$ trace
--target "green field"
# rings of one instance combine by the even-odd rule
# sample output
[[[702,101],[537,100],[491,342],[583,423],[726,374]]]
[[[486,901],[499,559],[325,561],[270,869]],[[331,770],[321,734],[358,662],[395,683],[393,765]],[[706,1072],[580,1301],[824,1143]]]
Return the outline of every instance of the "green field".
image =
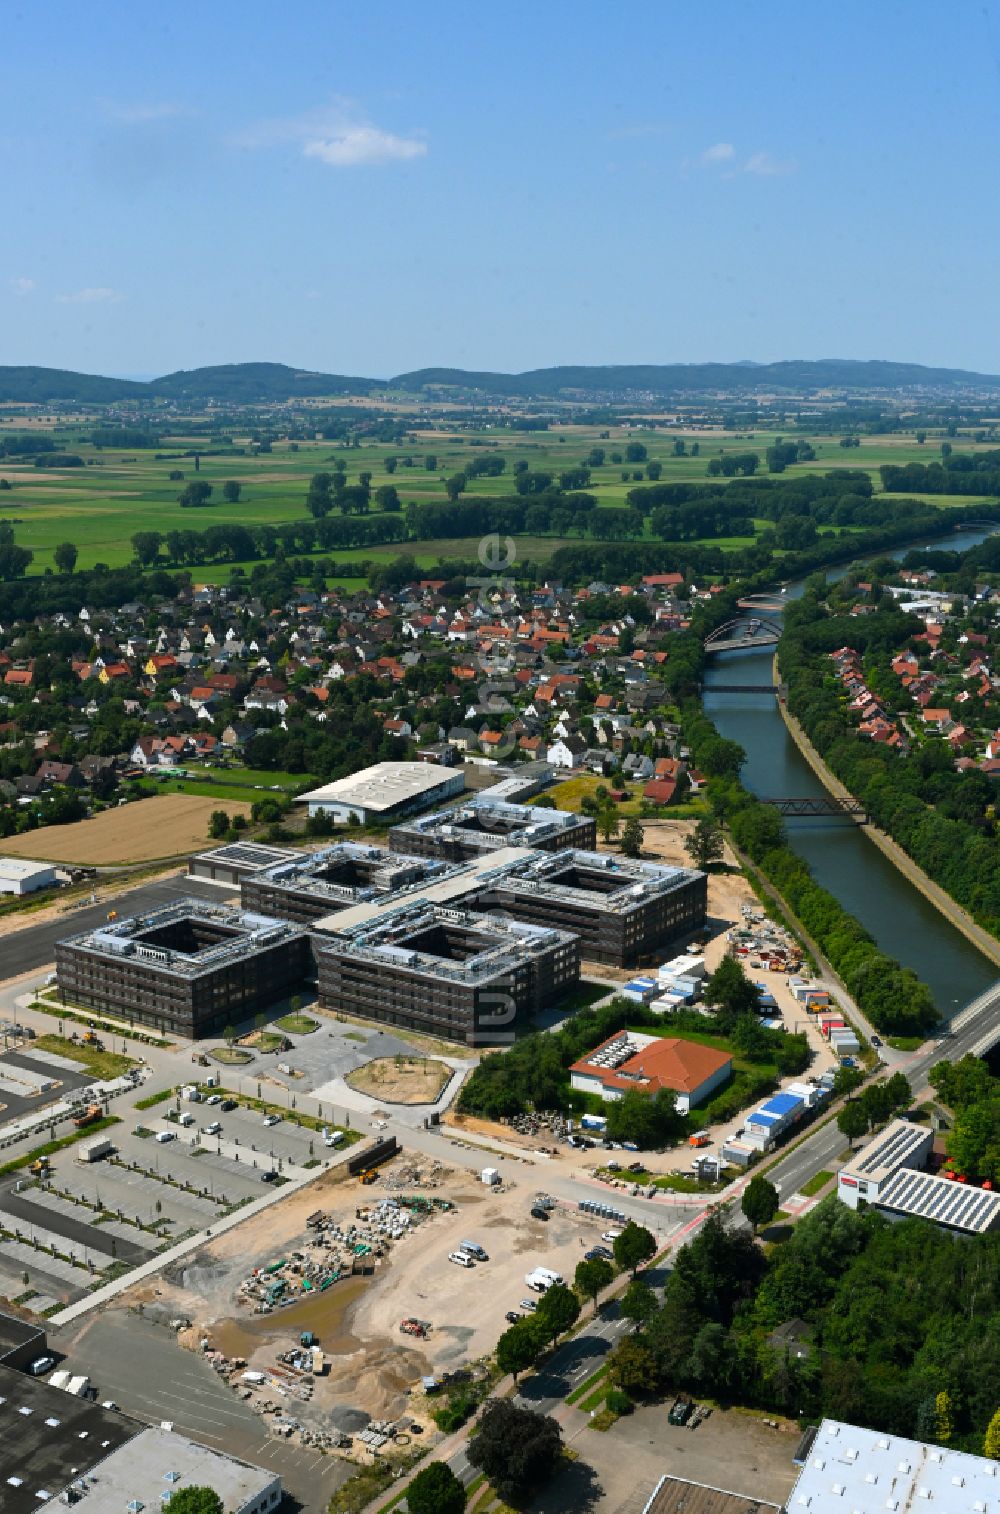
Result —
[[[121,566],[131,561],[130,536],[142,530],[204,529],[213,524],[278,524],[306,518],[305,497],[310,476],[343,458],[349,482],[370,471],[373,492],[386,482],[396,485],[402,503],[445,499],[444,480],[474,458],[499,452],[508,460],[505,475],[470,479],[464,499],[513,493],[513,462],[523,459],[531,469],[557,473],[583,461],[592,447],[623,451],[630,438],[643,441],[650,460],[662,463],[661,481],[707,481],[708,460],[724,452],[755,450],[762,455],[777,433],[760,430],[749,433],[715,431],[629,431],[622,427],[560,425],[544,433],[440,431],[414,433],[412,441],[348,446],[332,442],[274,442],[272,452],[253,455],[245,438],[234,442],[246,455],[203,456],[196,475],[193,459],[173,456],[158,461],[153,451],[100,450],[81,440],[88,430],[77,422],[54,428],[55,444],[84,458],[84,468],[43,468],[0,458],[0,475],[13,486],[0,501],[0,514],[15,523],[16,541],[33,552],[32,574],[53,568],[53,548],[68,540],[79,548],[78,567]],[[929,462],[940,455],[935,438],[920,446],[911,435],[862,438],[859,449],[841,449],[836,437],[816,437],[790,429],[784,435],[808,438],[817,452],[816,461],[791,466],[782,477],[840,467],[865,468],[878,483],[877,470],[882,463]],[[339,558],[391,560],[408,550],[422,568],[432,569],[442,558],[475,556],[478,537],[337,550]],[[607,462],[592,471],[590,491],[603,507],[623,507],[643,465]],[[518,539],[518,556],[542,561],[575,537],[525,535]],[[203,509],[182,509],[176,501],[185,483],[197,478],[215,486],[215,502]],[[192,445],[193,438],[178,434],[161,438],[160,452],[177,454]],[[196,581],[229,576],[232,564],[192,569]],[[700,457],[673,457],[673,443],[699,441]],[[222,500],[222,484],[228,480],[240,482],[243,496],[236,504]],[[976,504],[974,496],[930,496],[939,505]],[[386,473],[385,458],[412,456],[413,466]],[[729,549],[745,545],[748,538],[721,538],[711,543]],[[436,471],[426,471],[422,458],[431,451],[437,456]],[[183,471],[184,482],[168,480],[172,469]],[[347,587],[360,586],[360,580],[344,580]],[[963,451],[974,445],[962,437]]]

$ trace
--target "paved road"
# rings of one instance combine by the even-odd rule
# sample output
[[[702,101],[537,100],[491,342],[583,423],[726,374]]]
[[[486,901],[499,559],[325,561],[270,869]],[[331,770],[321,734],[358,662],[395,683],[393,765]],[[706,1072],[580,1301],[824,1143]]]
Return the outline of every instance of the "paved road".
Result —
[[[69,910],[53,919],[4,934],[0,938],[4,977],[12,978],[43,967],[54,961],[56,941],[94,929],[106,922],[109,909],[115,909],[121,917],[143,912],[172,902],[179,898],[192,895],[222,903],[228,898],[224,890],[206,886],[184,876],[172,876],[134,889],[93,906]]]

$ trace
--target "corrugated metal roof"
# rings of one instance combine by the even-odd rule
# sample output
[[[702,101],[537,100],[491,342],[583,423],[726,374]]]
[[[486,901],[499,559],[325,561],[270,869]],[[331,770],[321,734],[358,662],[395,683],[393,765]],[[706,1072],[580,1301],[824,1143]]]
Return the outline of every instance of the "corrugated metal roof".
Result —
[[[935,1175],[904,1169],[891,1178],[881,1187],[877,1201],[879,1207],[910,1216],[928,1218],[941,1225],[975,1234],[981,1234],[1000,1225],[1000,1194]]]

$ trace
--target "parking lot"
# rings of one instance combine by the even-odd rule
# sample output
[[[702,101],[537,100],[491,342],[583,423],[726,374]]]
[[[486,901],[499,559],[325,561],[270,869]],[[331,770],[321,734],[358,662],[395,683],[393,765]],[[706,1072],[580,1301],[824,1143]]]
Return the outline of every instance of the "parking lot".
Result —
[[[0,1058],[0,1122],[14,1121],[38,1113],[47,1105],[65,1098],[76,1089],[86,1086],[94,1080],[81,1065],[53,1053],[31,1048],[29,1041],[20,1049],[5,1052]]]

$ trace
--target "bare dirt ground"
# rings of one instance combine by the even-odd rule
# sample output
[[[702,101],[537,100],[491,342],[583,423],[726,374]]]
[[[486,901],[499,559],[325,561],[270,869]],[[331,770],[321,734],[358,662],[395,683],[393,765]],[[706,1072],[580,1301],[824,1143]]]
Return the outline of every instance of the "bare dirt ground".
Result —
[[[346,1076],[345,1080],[349,1086],[357,1091],[388,1102],[403,1105],[434,1103],[453,1074],[449,1066],[433,1059],[393,1057],[373,1059]]]
[[[50,827],[4,842],[4,852],[13,856],[91,866],[146,862],[180,855],[207,846],[209,817],[214,810],[221,809],[231,816],[239,813],[250,819],[250,803],[182,794],[157,796],[103,812],[93,818],[63,826]]]
[[[294,1411],[315,1424],[348,1429],[371,1416],[395,1418],[405,1410],[419,1418],[427,1407],[418,1381],[424,1375],[453,1368],[490,1350],[504,1327],[504,1313],[529,1296],[523,1276],[539,1263],[571,1276],[594,1227],[571,1213],[556,1213],[547,1224],[532,1219],[528,1211],[536,1184],[527,1169],[516,1186],[500,1191],[486,1189],[472,1173],[446,1168],[434,1193],[453,1202],[455,1210],[432,1215],[396,1244],[370,1277],[354,1276],[265,1316],[237,1302],[237,1287],[253,1268],[287,1256],[307,1238],[306,1217],[316,1209],[349,1223],[358,1209],[391,1195],[384,1178],[400,1166],[396,1162],[381,1170],[381,1182],[364,1188],[349,1180],[323,1177],[259,1217],[209,1243],[179,1265],[121,1295],[114,1308],[125,1310],[142,1303],[146,1314],[189,1317],[193,1326],[180,1336],[182,1344],[196,1351],[204,1338],[227,1355],[245,1357],[252,1368],[264,1371],[308,1329],[317,1334],[330,1366],[326,1376],[315,1379],[312,1403]],[[488,1251],[491,1260],[465,1270],[447,1259],[463,1240],[474,1240]],[[400,1333],[400,1320],[411,1315],[431,1323],[429,1338],[417,1341]],[[399,1192],[427,1191],[418,1183]]]

